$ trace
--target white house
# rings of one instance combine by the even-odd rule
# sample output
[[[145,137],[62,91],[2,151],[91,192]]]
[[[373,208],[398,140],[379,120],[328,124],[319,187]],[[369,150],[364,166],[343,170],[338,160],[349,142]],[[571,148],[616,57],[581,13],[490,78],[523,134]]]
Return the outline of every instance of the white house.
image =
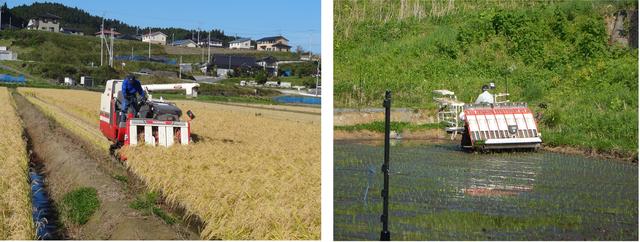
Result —
[[[41,15],[35,18],[29,20],[29,21],[26,28],[32,30],[38,30],[52,32],[60,32],[60,22],[59,24],[60,17],[57,16],[49,13],[46,14],[42,15]]]
[[[149,42],[153,44],[157,44],[166,45],[166,41],[167,35],[161,32],[154,32],[152,33],[143,35],[142,38],[142,42]]]
[[[234,40],[230,42],[229,43],[229,48],[232,49],[251,49],[251,40],[246,38],[241,38],[239,39]]]
[[[193,40],[187,39],[183,40],[177,40],[170,45],[184,47],[196,48],[196,44]]]

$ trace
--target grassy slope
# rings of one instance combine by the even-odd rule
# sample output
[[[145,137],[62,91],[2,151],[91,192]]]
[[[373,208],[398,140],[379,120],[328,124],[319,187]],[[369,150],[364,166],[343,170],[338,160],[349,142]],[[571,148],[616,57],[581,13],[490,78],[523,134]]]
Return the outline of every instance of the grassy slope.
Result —
[[[552,145],[568,145],[605,151],[631,153],[637,152],[638,63],[637,52],[607,44],[604,16],[619,8],[629,8],[631,4],[619,2],[615,4],[582,2],[547,4],[529,3],[525,6],[503,2],[460,2],[447,13],[445,3],[411,2],[405,6],[404,16],[400,17],[401,3],[337,1],[335,9],[335,107],[378,107],[385,89],[392,89],[395,106],[433,109],[431,90],[445,88],[456,92],[458,98],[466,102],[474,100],[482,84],[494,79],[500,92],[508,86],[512,101],[527,101],[534,112],[543,111],[536,106],[542,102],[548,105],[541,126],[545,143]],[[416,9],[423,9],[422,16]]]

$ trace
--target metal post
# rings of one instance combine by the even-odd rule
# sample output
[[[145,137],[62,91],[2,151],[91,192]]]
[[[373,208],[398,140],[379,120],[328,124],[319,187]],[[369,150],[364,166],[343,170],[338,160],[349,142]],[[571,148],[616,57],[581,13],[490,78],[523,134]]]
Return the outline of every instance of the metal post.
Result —
[[[385,129],[384,152],[384,163],[382,167],[382,171],[384,175],[384,187],[382,191],[383,203],[383,213],[381,219],[383,225],[382,230],[380,236],[380,241],[390,241],[390,232],[388,229],[388,216],[389,194],[389,150],[390,128],[390,119],[391,97],[391,93],[388,89],[385,93],[385,98],[383,104],[385,111]]]

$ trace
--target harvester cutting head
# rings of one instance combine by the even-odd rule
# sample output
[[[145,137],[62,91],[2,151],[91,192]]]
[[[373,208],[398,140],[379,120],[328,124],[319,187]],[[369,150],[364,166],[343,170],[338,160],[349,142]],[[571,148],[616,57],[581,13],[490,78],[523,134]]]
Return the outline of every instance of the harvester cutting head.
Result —
[[[480,150],[501,149],[518,149],[522,148],[537,149],[542,142],[538,128],[532,113],[525,103],[503,103],[501,104],[467,104],[464,108],[464,129],[461,144],[463,148]]]

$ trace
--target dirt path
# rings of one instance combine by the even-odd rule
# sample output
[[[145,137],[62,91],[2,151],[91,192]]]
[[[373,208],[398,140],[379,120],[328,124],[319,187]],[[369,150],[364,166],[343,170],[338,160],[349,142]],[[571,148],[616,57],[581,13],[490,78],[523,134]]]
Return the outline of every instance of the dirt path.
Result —
[[[168,225],[155,216],[145,216],[136,210],[129,208],[129,204],[133,201],[132,194],[128,194],[124,186],[109,175],[100,164],[111,161],[99,161],[92,157],[82,143],[74,139],[50,121],[22,96],[14,95],[19,114],[23,121],[35,155],[44,163],[44,173],[47,178],[47,186],[54,201],[59,200],[68,192],[78,187],[94,187],[102,204],[85,225],[79,226],[67,225],[67,236],[71,239],[91,239],[95,240],[108,239],[132,240],[149,239],[163,240],[176,239],[198,239],[197,235],[185,228],[178,225]]]

